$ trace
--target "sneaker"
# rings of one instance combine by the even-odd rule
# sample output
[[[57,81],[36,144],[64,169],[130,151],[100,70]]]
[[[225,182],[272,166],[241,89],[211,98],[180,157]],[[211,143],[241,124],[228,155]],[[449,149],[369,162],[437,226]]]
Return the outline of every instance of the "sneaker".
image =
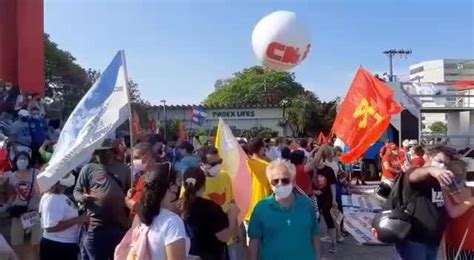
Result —
[[[342,236],[336,240],[338,241],[336,242],[341,243],[345,240],[343,236]]]
[[[328,252],[332,254],[336,253],[337,252],[337,248],[336,244],[332,244],[329,249]]]
[[[321,242],[326,243],[332,243],[332,241],[330,237],[328,236],[324,236],[326,237],[322,237],[321,240],[320,238]]]

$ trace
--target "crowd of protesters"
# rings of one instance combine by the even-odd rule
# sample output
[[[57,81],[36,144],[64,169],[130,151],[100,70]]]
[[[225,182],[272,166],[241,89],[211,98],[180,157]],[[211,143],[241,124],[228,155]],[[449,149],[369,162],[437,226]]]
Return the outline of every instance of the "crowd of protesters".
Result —
[[[328,253],[336,253],[345,236],[342,214],[342,195],[348,195],[352,189],[351,179],[339,160],[343,150],[330,144],[318,145],[311,139],[292,140],[283,138],[269,139],[256,138],[238,141],[249,156],[248,162],[251,178],[250,210],[241,213],[235,202],[233,187],[218,150],[211,144],[198,148],[188,141],[169,142],[157,133],[139,141],[131,148],[128,138],[106,139],[91,157],[90,162],[65,176],[48,191],[41,195],[34,180],[54,152],[54,145],[58,138],[57,131],[50,129],[40,100],[25,98],[31,102],[22,103],[25,97],[10,97],[13,86],[5,85],[2,91],[2,119],[1,134],[5,147],[0,181],[5,207],[11,218],[10,242],[19,259],[126,259],[133,256],[137,259],[304,259],[320,259],[321,251],[320,242],[329,243]],[[381,154],[382,182],[388,185],[388,197],[396,181],[402,177],[404,183],[402,193],[415,198],[414,217],[416,224],[410,236],[395,245],[402,259],[436,259],[443,235],[448,258],[453,259],[458,253],[464,259],[473,259],[474,239],[472,228],[474,198],[472,186],[464,185],[470,167],[445,146],[427,150],[413,142],[403,142],[402,150],[388,141]],[[320,225],[323,221],[327,226],[327,236],[320,238]],[[243,224],[238,220],[243,215]]]

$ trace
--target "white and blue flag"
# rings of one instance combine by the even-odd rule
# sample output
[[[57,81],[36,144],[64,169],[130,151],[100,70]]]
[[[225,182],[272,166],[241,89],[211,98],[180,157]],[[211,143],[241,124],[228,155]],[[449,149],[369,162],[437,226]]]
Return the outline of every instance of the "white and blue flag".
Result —
[[[77,167],[90,159],[92,154],[102,143],[106,138],[113,134],[117,127],[126,121],[131,116],[128,94],[126,73],[125,56],[124,51],[119,51],[100,77],[93,85],[86,94],[80,101],[68,119],[62,130],[51,159],[46,170],[39,175],[37,179],[39,187],[43,192],[48,190],[65,175]]]
[[[206,119],[207,118],[207,114],[203,109],[199,108],[193,108],[192,115],[192,121],[198,125],[201,126]]]

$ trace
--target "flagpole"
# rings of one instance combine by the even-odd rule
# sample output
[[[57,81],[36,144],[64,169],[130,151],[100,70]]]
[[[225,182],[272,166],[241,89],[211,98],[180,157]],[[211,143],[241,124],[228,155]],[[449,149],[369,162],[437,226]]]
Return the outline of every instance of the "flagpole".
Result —
[[[131,175],[131,189],[134,185],[134,176],[133,172],[134,168],[133,161],[133,152],[134,142],[133,127],[132,114],[131,98],[129,89],[128,78],[127,68],[126,63],[125,54],[124,50],[119,51],[121,52],[122,59],[124,66],[124,73],[125,81],[126,87],[125,85],[127,95],[128,97],[128,104],[130,112],[129,119],[128,118],[129,123],[130,141],[130,155],[131,161],[130,165]]]

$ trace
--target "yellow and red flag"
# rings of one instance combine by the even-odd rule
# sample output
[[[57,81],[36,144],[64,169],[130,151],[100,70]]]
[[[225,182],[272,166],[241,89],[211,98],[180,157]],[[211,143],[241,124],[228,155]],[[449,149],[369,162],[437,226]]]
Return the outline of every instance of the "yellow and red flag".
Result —
[[[251,177],[247,163],[248,157],[237,141],[228,125],[220,118],[215,139],[215,146],[218,150],[220,156],[223,160],[223,169],[225,169],[231,178],[236,204],[240,210],[239,221],[243,221],[244,218],[250,207],[252,188],[252,182]]]
[[[343,163],[352,163],[360,159],[363,155],[383,134],[387,129],[391,120],[391,116],[399,113],[403,110],[401,106],[395,102],[392,89],[384,83],[362,68],[359,68],[336,117],[332,130],[338,138],[340,138],[351,151],[340,158]]]

